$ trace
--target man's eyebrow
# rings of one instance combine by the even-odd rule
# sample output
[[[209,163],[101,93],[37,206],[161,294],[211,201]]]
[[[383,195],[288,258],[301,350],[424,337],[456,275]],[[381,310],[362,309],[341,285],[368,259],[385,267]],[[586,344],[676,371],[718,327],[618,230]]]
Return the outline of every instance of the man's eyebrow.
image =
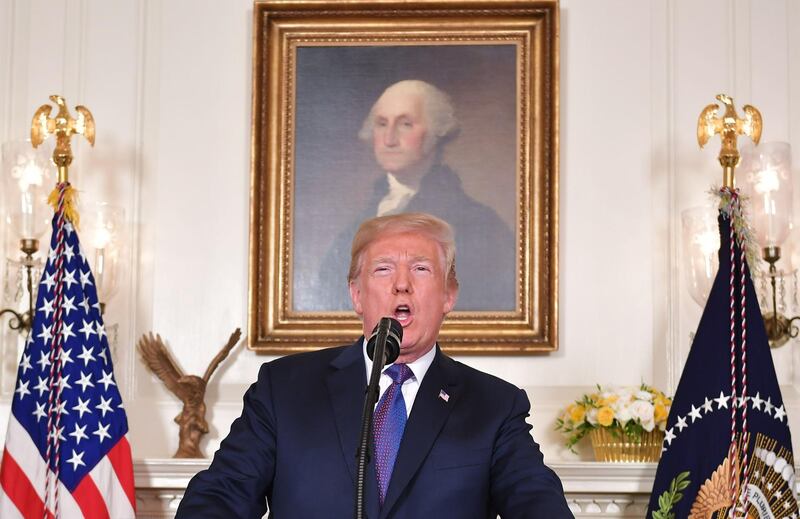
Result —
[[[392,257],[386,256],[382,256],[384,257],[379,257],[372,260],[370,264],[374,265],[382,263],[395,263],[395,261]]]
[[[394,116],[389,116],[378,114],[374,115],[374,120],[385,120],[394,119],[396,120],[401,119],[405,119],[414,120],[414,116],[408,112],[403,112]]]

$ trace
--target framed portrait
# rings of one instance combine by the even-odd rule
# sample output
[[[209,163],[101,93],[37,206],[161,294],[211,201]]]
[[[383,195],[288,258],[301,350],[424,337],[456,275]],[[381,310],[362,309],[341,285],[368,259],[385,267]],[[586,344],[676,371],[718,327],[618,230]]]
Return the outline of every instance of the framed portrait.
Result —
[[[254,3],[254,24],[249,312],[249,347],[264,353],[281,354],[349,343],[361,334],[361,323],[352,308],[347,280],[352,240],[360,223],[370,217],[401,212],[426,212],[446,220],[454,228],[459,292],[456,306],[444,321],[438,343],[449,353],[522,354],[557,350],[558,250],[558,141],[559,13],[557,0],[370,2],[267,0]]]

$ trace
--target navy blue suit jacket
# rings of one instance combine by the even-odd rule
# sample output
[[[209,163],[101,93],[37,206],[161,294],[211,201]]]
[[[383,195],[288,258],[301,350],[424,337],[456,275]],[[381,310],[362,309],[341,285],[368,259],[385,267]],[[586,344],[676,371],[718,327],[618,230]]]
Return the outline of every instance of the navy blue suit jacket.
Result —
[[[360,339],[353,345],[284,357],[261,366],[257,382],[245,393],[243,411],[220,446],[208,470],[201,471],[191,480],[177,513],[177,518],[237,518],[262,517],[268,500],[271,518],[346,518],[354,516],[355,456],[366,384],[366,372]],[[413,404],[383,507],[378,506],[376,480],[372,463],[367,473],[366,509],[369,519],[408,518],[523,518],[571,518],[558,477],[543,462],[543,457],[525,420],[530,408],[525,392],[497,378],[471,368],[444,355],[437,347],[436,357],[425,376]],[[439,396],[442,390],[450,397],[446,400]]]

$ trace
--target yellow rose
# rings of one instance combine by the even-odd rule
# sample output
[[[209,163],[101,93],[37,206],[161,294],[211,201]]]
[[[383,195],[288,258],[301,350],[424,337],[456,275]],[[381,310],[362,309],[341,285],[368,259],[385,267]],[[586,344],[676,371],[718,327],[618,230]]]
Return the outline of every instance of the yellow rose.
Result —
[[[613,404],[619,399],[619,395],[610,395],[609,397],[603,398],[598,401],[598,406],[602,407],[607,406],[609,406]]]
[[[578,405],[571,405],[569,411],[569,415],[572,422],[578,424],[583,422],[585,414],[585,407]]]
[[[654,406],[654,418],[656,422],[660,422],[666,420],[668,413],[667,409],[665,405],[659,403]]]
[[[654,404],[658,405],[659,404],[666,406],[670,406],[670,399],[665,396],[666,395],[660,394],[654,399]]]
[[[600,425],[605,426],[610,426],[614,419],[614,410],[606,405],[598,410],[597,420]]]

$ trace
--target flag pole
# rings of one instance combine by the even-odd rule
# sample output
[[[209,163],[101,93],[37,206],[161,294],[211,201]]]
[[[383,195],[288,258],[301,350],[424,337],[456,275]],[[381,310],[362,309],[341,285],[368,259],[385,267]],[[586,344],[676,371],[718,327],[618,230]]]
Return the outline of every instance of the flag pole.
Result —
[[[739,135],[749,137],[757,145],[761,137],[763,122],[760,112],[751,105],[743,106],[744,118],[738,116],[732,98],[725,94],[720,94],[715,97],[724,104],[724,111],[721,117],[717,115],[720,108],[716,103],[705,106],[699,117],[697,128],[698,145],[703,148],[715,134],[720,134],[721,145],[718,160],[723,169],[723,182],[720,192],[727,208],[721,208],[729,216],[729,259],[731,267],[729,276],[730,370],[731,397],[730,438],[728,453],[730,468],[728,484],[732,503],[728,516],[734,518],[738,506],[740,511],[746,509],[747,491],[749,484],[749,439],[747,406],[748,392],[747,366],[746,281],[746,241],[737,228],[736,222],[744,220],[739,192],[735,182],[735,169],[742,160],[737,144]],[[739,294],[736,293],[736,276],[737,266],[735,251],[737,241],[739,245],[738,273],[739,277]],[[741,334],[740,346],[737,353],[737,324]],[[737,322],[736,307],[740,308],[740,320]]]
[[[52,94],[49,99],[58,106],[58,111],[54,118],[49,117],[52,107],[48,104],[40,106],[35,113],[31,125],[31,143],[35,149],[51,135],[55,135],[56,143],[52,159],[58,170],[58,182],[47,200],[55,211],[55,290],[53,300],[54,314],[49,347],[50,370],[47,382],[49,394],[47,409],[47,441],[45,455],[46,471],[43,516],[47,517],[48,506],[52,500],[54,518],[60,518],[60,504],[61,432],[60,421],[66,402],[62,402],[62,391],[67,383],[63,375],[64,315],[64,292],[66,233],[68,223],[77,228],[79,220],[77,209],[77,193],[69,182],[68,171],[73,159],[70,139],[75,135],[84,135],[93,147],[95,138],[95,125],[91,112],[83,106],[77,106],[78,117],[73,119],[62,96]]]

